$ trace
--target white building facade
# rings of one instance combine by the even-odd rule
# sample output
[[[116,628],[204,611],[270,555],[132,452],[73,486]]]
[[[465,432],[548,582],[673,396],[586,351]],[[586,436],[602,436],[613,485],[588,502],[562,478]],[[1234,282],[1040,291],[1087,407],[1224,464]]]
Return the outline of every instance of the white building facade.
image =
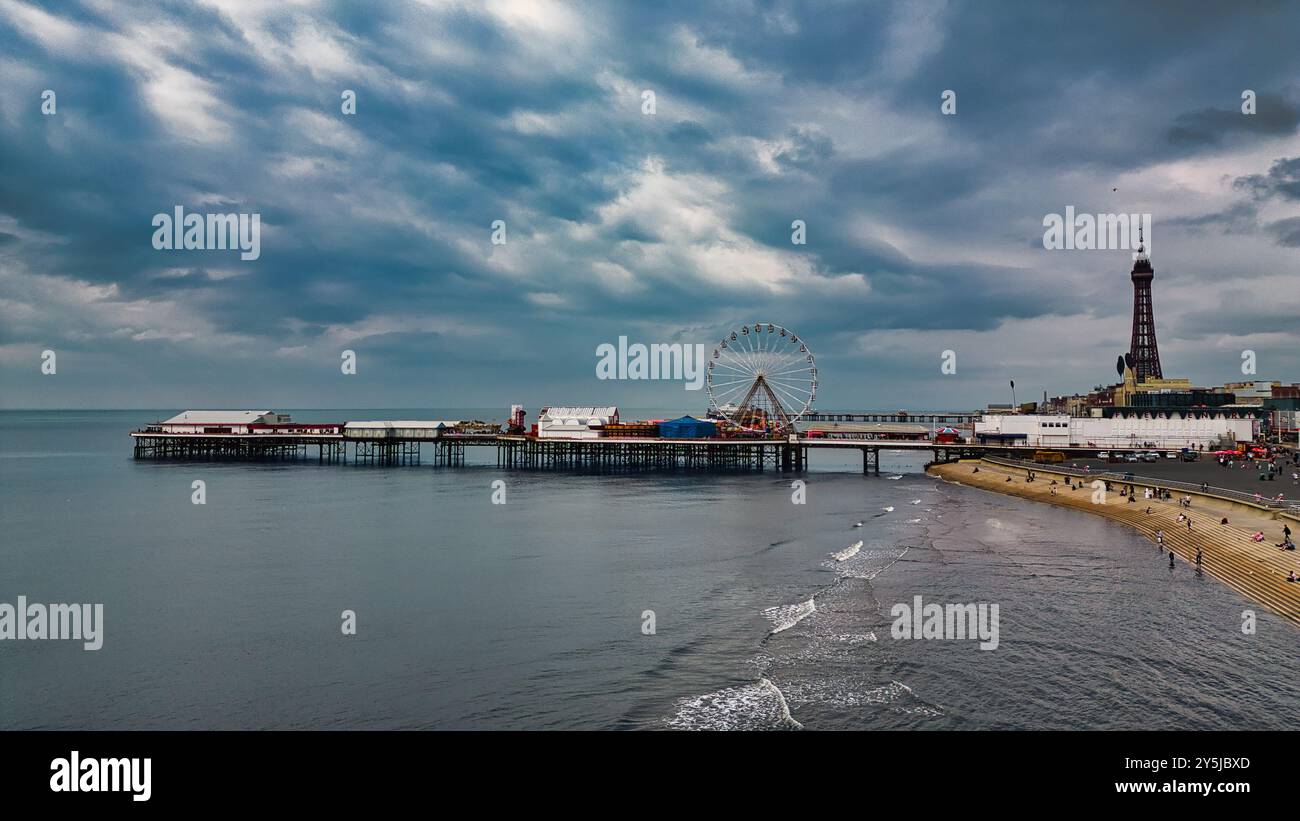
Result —
[[[246,434],[250,432],[249,426],[257,424],[284,424],[290,421],[289,415],[263,410],[217,411],[187,410],[160,423],[162,432],[179,434],[194,433],[207,433]]]
[[[604,425],[618,422],[618,408],[611,406],[602,407],[556,407],[543,409],[538,422],[538,438],[594,439],[601,436]]]
[[[398,420],[394,421],[349,421],[343,427],[344,438],[365,440],[394,438],[413,440],[438,438],[445,432],[452,432],[460,422],[448,420]]]
[[[1167,449],[1212,447],[1229,438],[1233,442],[1252,442],[1259,432],[1259,422],[1252,417],[1242,418],[1214,411],[1196,412],[1176,412],[1149,414],[1117,414],[1110,418],[1051,415],[986,415],[975,423],[975,440],[1040,447],[1153,447]]]

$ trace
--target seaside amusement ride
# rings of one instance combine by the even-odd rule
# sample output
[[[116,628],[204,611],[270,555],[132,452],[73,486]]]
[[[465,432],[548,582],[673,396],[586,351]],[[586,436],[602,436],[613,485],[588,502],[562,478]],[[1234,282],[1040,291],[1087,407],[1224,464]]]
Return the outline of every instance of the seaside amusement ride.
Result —
[[[771,435],[787,435],[797,432],[796,424],[812,407],[818,382],[815,360],[806,343],[790,330],[772,323],[756,323],[731,330],[714,349],[706,371],[706,386],[711,405],[719,417],[741,431]]]

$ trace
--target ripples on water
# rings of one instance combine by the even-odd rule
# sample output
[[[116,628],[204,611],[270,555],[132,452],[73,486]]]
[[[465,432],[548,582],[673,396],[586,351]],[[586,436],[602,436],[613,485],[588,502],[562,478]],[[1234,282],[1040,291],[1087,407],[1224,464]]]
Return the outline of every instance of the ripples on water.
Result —
[[[106,647],[90,654],[63,643],[0,642],[0,728],[656,728],[713,729],[1241,728],[1290,727],[1300,698],[1295,675],[1300,637],[1295,627],[1181,564],[1171,572],[1153,545],[1109,520],[933,481],[888,453],[883,477],[863,477],[858,463],[813,464],[805,505],[790,504],[790,478],[778,474],[597,476],[423,467],[133,463],[124,431],[142,421],[138,414],[0,415],[0,516],[8,528],[0,552],[0,598],[105,603]],[[892,639],[890,607],[919,595],[931,603],[999,603],[1000,647],[981,652],[976,641],[904,641]],[[339,613],[357,610],[358,636],[340,636]],[[191,481],[207,481],[208,505],[190,505]],[[508,505],[491,505],[491,482],[507,479]],[[1245,609],[1259,613],[1257,634],[1239,632]],[[656,632],[641,632],[646,610],[655,611]]]

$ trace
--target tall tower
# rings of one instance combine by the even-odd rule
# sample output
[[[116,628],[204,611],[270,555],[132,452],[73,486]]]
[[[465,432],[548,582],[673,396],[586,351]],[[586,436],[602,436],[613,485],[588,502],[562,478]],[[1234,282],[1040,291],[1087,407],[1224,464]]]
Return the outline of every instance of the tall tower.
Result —
[[[1136,381],[1140,382],[1149,378],[1160,379],[1162,375],[1157,345],[1153,312],[1151,284],[1154,276],[1154,271],[1145,251],[1141,228],[1139,232],[1139,248],[1135,258],[1131,274],[1134,290],[1133,319],[1130,349],[1134,362],[1133,367]]]

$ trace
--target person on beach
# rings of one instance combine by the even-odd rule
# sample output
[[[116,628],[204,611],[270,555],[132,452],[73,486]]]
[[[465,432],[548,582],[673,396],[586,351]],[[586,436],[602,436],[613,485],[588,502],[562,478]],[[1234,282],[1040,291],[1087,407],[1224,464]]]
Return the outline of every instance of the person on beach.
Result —
[[[1174,554],[1171,548],[1169,555],[1169,566],[1172,570],[1175,566],[1174,561]]]
[[[1286,581],[1291,582],[1295,582],[1298,580],[1296,574],[1294,570],[1291,570]]]
[[[1284,525],[1284,532],[1283,530],[1284,539],[1288,539],[1291,535],[1291,530],[1288,525]]]
[[[1164,550],[1163,548],[1164,534],[1163,530],[1158,530],[1156,536],[1157,545],[1163,555]]]
[[[1150,515],[1152,511],[1152,507],[1148,506],[1145,511],[1145,515]]]
[[[1187,526],[1187,530],[1190,531],[1192,530],[1192,521],[1189,516],[1186,521]]]
[[[1221,520],[1221,525],[1228,525],[1228,521],[1227,517],[1223,517]]]

